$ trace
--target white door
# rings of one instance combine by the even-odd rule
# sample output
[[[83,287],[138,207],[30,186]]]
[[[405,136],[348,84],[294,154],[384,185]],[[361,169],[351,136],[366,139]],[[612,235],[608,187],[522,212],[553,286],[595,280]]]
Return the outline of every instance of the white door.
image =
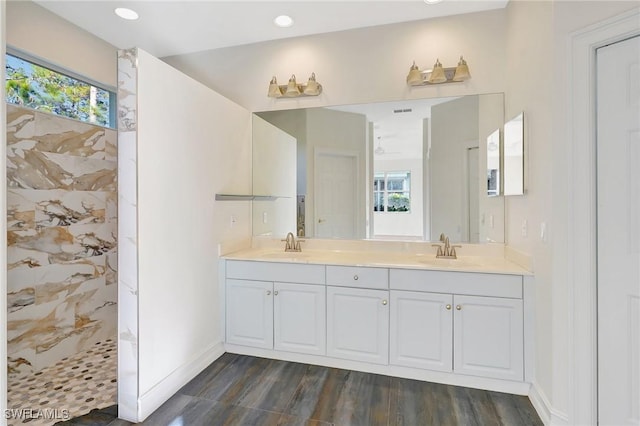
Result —
[[[449,372],[452,371],[453,325],[453,316],[452,312],[453,296],[449,294],[411,292],[406,291],[391,291],[390,308],[390,363],[396,365]]]
[[[462,374],[519,381],[523,381],[523,315],[522,300],[516,299],[454,295],[454,372]]]
[[[226,339],[228,343],[269,349],[273,349],[273,298],[272,294],[273,282],[226,279]]]
[[[336,152],[316,152],[314,165],[315,169],[314,187],[315,195],[315,236],[319,238],[356,238],[357,207],[358,197],[357,190],[358,170],[358,160],[356,155],[344,154]]]
[[[325,285],[292,284],[284,283],[274,283],[274,349],[284,351],[321,355],[325,355],[326,345],[326,306]]]
[[[598,317],[598,400],[599,422],[603,425],[640,425],[640,37],[635,37],[597,50],[597,187]]]
[[[389,292],[385,290],[375,290],[327,286],[327,355],[333,357],[382,364],[388,364],[389,313],[388,308]]]

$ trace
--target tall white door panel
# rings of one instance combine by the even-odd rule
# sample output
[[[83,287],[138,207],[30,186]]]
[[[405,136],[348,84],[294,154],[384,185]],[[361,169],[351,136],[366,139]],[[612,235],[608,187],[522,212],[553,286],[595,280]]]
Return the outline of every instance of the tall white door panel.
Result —
[[[600,425],[640,425],[640,36],[597,49],[597,156],[598,324],[598,415]]]

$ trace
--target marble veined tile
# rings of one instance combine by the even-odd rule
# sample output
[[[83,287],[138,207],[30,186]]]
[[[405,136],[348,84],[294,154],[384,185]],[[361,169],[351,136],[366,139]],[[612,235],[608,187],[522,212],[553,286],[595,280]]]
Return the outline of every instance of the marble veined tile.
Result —
[[[105,160],[116,161],[117,157],[117,133],[115,129],[111,129],[51,114],[13,105],[7,105],[7,125],[8,147],[10,152],[22,153],[27,150],[32,150]]]
[[[50,227],[37,230],[13,231],[8,231],[8,251],[12,251],[13,246],[27,251],[30,260],[38,253],[45,253],[47,261],[42,264],[43,256],[39,256],[39,265],[58,263],[62,263],[83,258],[102,255],[114,248],[116,244],[116,232],[110,224],[93,224],[89,225],[74,225],[62,227]],[[12,268],[21,261],[9,255],[9,262]]]
[[[117,284],[117,268],[118,256],[117,249],[114,249],[106,254],[106,262],[105,266],[106,268],[105,277],[106,281],[106,285]]]
[[[89,224],[104,223],[106,214],[107,198],[113,197],[110,193],[98,191],[39,190],[25,189],[9,189],[7,197],[8,211],[15,211],[14,217],[21,213],[28,213],[33,207],[34,213],[33,227],[31,222],[17,223],[17,217],[10,229],[27,229],[57,226],[66,226],[74,224]]]
[[[7,230],[18,230],[35,229],[35,202],[24,196],[27,195],[14,190],[7,190]]]
[[[35,133],[35,111],[10,104],[6,104],[7,118],[7,145],[10,146],[21,141],[32,139]]]
[[[9,188],[54,189],[61,189],[87,191],[116,191],[116,162],[89,158],[75,157],[67,155],[41,152],[34,150],[21,151],[13,150],[8,150],[7,165],[7,181]]]
[[[137,91],[137,48],[122,50],[118,50],[118,129],[120,132],[129,131],[135,131],[137,127],[136,95]]]

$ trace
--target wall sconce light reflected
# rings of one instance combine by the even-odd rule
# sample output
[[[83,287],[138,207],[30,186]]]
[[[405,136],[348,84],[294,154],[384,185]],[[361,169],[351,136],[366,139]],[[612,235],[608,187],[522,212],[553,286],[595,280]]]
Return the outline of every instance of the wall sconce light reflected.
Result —
[[[298,84],[295,75],[292,75],[287,85],[278,85],[275,75],[270,82],[268,92],[268,97],[274,98],[289,97],[312,96],[316,96],[322,93],[322,85],[317,82],[315,73],[312,73],[306,84]]]
[[[444,68],[438,58],[432,69],[420,70],[414,60],[406,80],[409,86],[417,86],[438,84],[456,82],[462,82],[469,79],[471,77],[467,63],[461,56],[457,67],[452,67]]]

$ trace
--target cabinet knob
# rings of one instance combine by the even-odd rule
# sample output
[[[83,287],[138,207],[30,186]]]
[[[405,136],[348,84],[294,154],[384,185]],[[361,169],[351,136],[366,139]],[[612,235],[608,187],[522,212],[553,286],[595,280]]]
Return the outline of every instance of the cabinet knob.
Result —
[[[456,310],[461,310],[462,309],[461,305],[456,305]]]
[[[359,279],[358,275],[354,275],[353,279],[357,281]]]
[[[274,295],[277,296],[278,295],[278,291],[274,291]]]
[[[446,307],[447,310],[451,310],[452,306],[449,304],[447,304]]]
[[[382,301],[382,305],[387,305],[388,303],[388,302],[386,299]]]
[[[271,291],[269,290],[267,290],[267,295],[271,295]]]

